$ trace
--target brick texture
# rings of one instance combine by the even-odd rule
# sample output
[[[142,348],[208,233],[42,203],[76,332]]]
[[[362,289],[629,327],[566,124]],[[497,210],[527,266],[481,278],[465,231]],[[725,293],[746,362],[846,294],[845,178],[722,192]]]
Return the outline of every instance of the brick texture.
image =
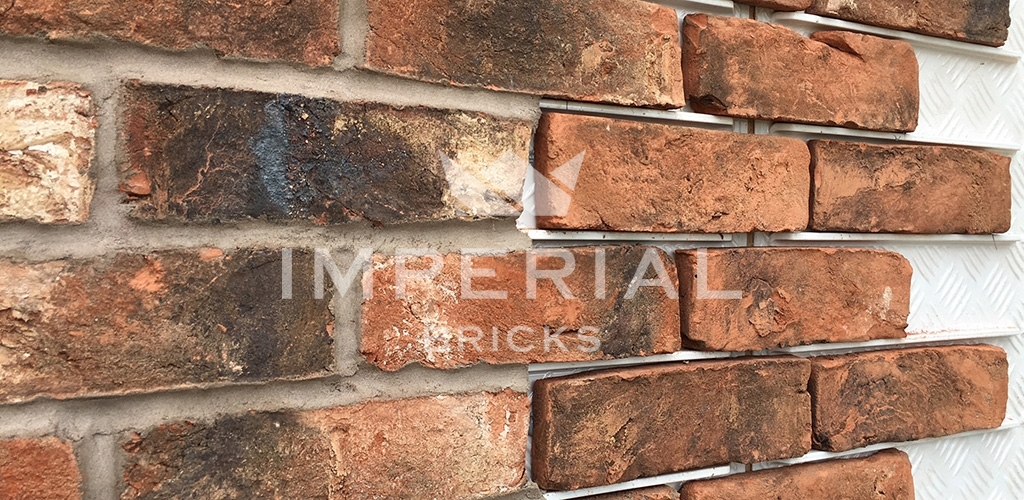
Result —
[[[680,497],[678,492],[669,486],[655,486],[657,487],[646,488],[587,497],[582,500],[679,500]]]
[[[538,226],[543,228],[657,232],[732,233],[755,231],[782,232],[806,229],[808,216],[809,154],[805,143],[795,139],[704,130],[686,127],[547,112],[540,121],[535,147],[536,169],[547,177],[537,180]]]
[[[93,154],[96,124],[94,107],[89,93],[76,84],[60,82],[44,83],[0,80],[0,208],[0,221],[26,220],[42,223],[79,223],[87,220],[95,183],[89,174]]]
[[[674,9],[636,0],[541,0],[530,2],[477,2],[470,0],[370,0],[365,68],[431,82],[496,89],[583,101],[596,101],[638,106],[680,107],[684,105],[677,19]]]
[[[11,500],[77,500],[81,498],[81,476],[70,444],[54,437],[27,439],[23,438],[4,440],[0,440],[0,498]]]
[[[1011,197],[1010,158],[987,152],[956,147],[879,145],[833,141],[810,141],[814,182],[811,229],[820,231],[918,233],[1001,233],[1009,230],[1011,221]]]
[[[817,124],[886,131],[913,131],[917,125],[919,104],[918,65],[912,46],[905,42],[840,31],[816,32],[808,39],[785,27],[744,19],[693,14],[686,16],[683,29],[683,63],[687,97],[693,109],[699,112],[753,119]]]
[[[402,272],[405,297],[399,295],[395,256],[377,256],[374,261],[373,298],[364,301],[362,312],[362,351],[368,361],[389,372],[415,362],[429,367],[449,369],[484,362],[491,364],[581,361],[670,353],[680,348],[675,269],[671,258],[655,248],[631,247],[597,247],[546,251],[514,252],[497,256],[476,256],[464,264],[465,255],[451,254],[436,258],[443,266],[433,279],[405,279],[409,271]],[[433,262],[429,257],[406,257],[400,259],[405,270],[429,270]],[[532,299],[530,295],[530,275],[542,278],[556,270],[573,271],[557,284],[552,279],[537,279]],[[632,280],[646,278],[652,282],[631,288]],[[529,273],[530,261],[539,272]]]
[[[864,458],[843,459],[769,469],[715,479],[689,482],[683,485],[681,500],[803,500],[807,499],[824,500],[914,500],[914,486],[909,457],[904,452],[894,449],[889,449]]]
[[[507,390],[499,393],[481,393],[369,402],[353,406],[301,412],[257,413],[224,417],[212,423],[180,422],[161,426],[125,439],[124,490],[121,499],[232,498],[269,498],[369,500],[383,498],[413,498],[476,499],[520,489],[525,480],[525,461],[529,403],[526,395]]]
[[[825,342],[858,342],[867,340],[904,337],[909,309],[912,268],[905,258],[896,253],[863,249],[770,248],[746,248],[676,252],[681,285],[680,304],[684,344],[697,349],[735,351],[759,350]],[[731,299],[722,295],[730,291],[742,293],[742,299]],[[701,278],[701,254],[706,256],[706,274]]]
[[[963,0],[954,2],[947,0],[858,0],[854,2],[837,2],[826,0],[814,0],[806,11],[810,13],[895,29],[915,32],[945,38],[993,46],[1001,46],[1007,41],[1010,22],[1009,0]]]
[[[122,167],[122,189],[135,205],[134,216],[153,220],[209,222],[264,218],[274,220],[306,219],[325,224],[364,220],[379,224],[495,215],[506,216],[518,213],[532,129],[528,122],[495,118],[481,114],[423,108],[394,108],[380,104],[340,102],[303,97],[221,89],[193,88],[132,83],[127,86],[126,107],[127,162]]]
[[[534,421],[532,455],[533,480],[544,489],[561,490],[609,484],[639,478],[736,462],[749,463],[804,455],[810,448],[810,398],[806,390],[810,362],[794,357],[760,357],[648,366],[592,372],[539,380],[533,385]]]
[[[810,385],[813,407],[815,450],[842,451],[885,442],[901,442],[954,434],[971,430],[1000,427],[1005,415],[1008,390],[1008,369],[1006,353],[998,347],[980,345],[931,347],[859,353],[840,356],[812,358],[813,370]]]
[[[337,2],[332,0],[292,0],[288,2],[268,2],[261,0],[242,0],[231,2],[208,0],[185,2],[174,0],[156,0],[148,3],[146,9],[138,9],[135,5],[117,0],[38,0],[30,2],[12,2],[0,20],[0,33],[11,35],[42,35],[52,39],[108,38],[176,50],[184,50],[199,46],[209,47],[221,55],[246,58],[295,62],[313,66],[328,66],[340,51]]]
[[[736,0],[737,3],[766,8],[778,11],[788,12],[793,11],[800,11],[804,10],[812,4],[815,0]]]
[[[312,254],[293,251],[293,300],[281,300],[281,253],[274,250],[241,250],[226,254],[212,249],[203,251],[166,251],[145,255],[129,254],[31,264],[0,260],[0,365],[5,382],[0,387],[0,402],[18,402],[42,396],[57,398],[158,390],[221,383],[311,378],[325,375],[333,365],[331,330],[333,323],[327,300],[313,300]]]

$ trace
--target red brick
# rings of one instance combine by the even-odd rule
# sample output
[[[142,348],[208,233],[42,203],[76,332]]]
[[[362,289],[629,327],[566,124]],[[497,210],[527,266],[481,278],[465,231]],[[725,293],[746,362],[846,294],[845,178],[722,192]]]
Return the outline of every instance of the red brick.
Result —
[[[304,63],[311,66],[328,66],[340,52],[338,3],[333,0],[293,0],[286,2],[269,2],[262,0],[241,0],[230,2],[201,0],[184,3],[176,0],[156,0],[148,3],[144,10],[120,0],[37,0],[30,2],[12,2],[0,20],[0,33],[11,35],[43,35],[51,39],[96,39],[107,38],[175,50],[185,50],[198,46],[206,46],[224,56]]]
[[[859,353],[839,356],[812,358],[813,370],[810,383],[813,409],[815,449],[838,452],[884,442],[901,442],[949,435],[971,430],[995,428],[1001,425],[1005,415],[1008,391],[1008,369],[1006,353],[998,347],[981,345],[917,348]]]
[[[533,387],[533,435],[532,458],[533,479],[543,489],[563,490],[616,483],[638,478],[737,462],[750,463],[804,455],[810,448],[810,397],[806,390],[810,362],[796,357],[759,357],[657,365],[583,373],[571,376],[538,380]]]
[[[740,351],[757,350],[826,342],[858,342],[867,340],[905,337],[909,307],[912,269],[908,261],[897,253],[864,249],[786,248],[738,248],[676,252],[681,285],[680,304],[684,342],[689,347],[706,350]],[[705,277],[699,279],[701,254],[706,255]],[[742,299],[728,298],[729,291],[742,292]]]
[[[809,154],[805,143],[796,139],[707,130],[678,126],[547,112],[541,119],[535,145],[536,169],[547,177],[537,181],[538,226],[543,228],[657,232],[732,233],[755,231],[782,232],[806,229],[808,216]]]
[[[806,11],[810,13],[894,29],[915,32],[950,39],[993,46],[1001,46],[1007,41],[1010,22],[1009,0],[963,0],[954,2],[947,0],[857,0],[853,2],[838,2],[826,0],[814,0]]]
[[[736,0],[737,3],[770,9],[777,11],[802,11],[811,5],[814,0]]]
[[[448,369],[484,362],[490,364],[581,361],[670,353],[680,349],[676,274],[670,258],[657,249],[638,247],[593,247],[472,257],[463,272],[463,254],[450,254],[436,257],[443,266],[434,279],[404,279],[406,297],[400,297],[397,287],[395,256],[375,256],[372,299],[364,301],[362,312],[362,351],[368,361],[389,372],[415,362],[429,367]],[[564,280],[567,296],[549,279],[537,279],[534,299],[529,297],[529,261],[535,261],[538,270],[573,270]],[[405,270],[429,270],[433,263],[430,257],[403,257]],[[630,294],[630,285],[637,273],[654,281],[660,263],[663,274],[658,286],[637,286]],[[493,269],[494,277],[471,277],[471,290],[462,283],[471,274],[471,269]],[[598,276],[604,279],[604,298],[599,298],[600,288]],[[604,255],[604,273],[598,272],[599,258]],[[567,255],[574,265],[570,269],[562,257]]]
[[[584,497],[583,500],[679,500],[679,492],[668,486],[656,486],[654,487],[606,494],[588,497]]]
[[[358,405],[300,412],[256,413],[223,417],[212,423],[183,422],[168,424],[125,438],[124,490],[121,499],[232,498],[256,498],[373,500],[382,498],[475,499],[517,490],[524,484],[529,401],[526,394],[506,390],[499,393],[481,393],[367,402]]]
[[[529,2],[477,2],[470,0],[370,0],[365,67],[372,70],[425,81],[461,86],[478,87],[577,100],[665,108],[684,106],[677,17],[674,9],[636,0],[540,0]]]
[[[895,449],[889,449],[864,458],[842,459],[763,470],[715,479],[689,482],[682,486],[682,500],[760,500],[764,499],[783,500],[914,500],[914,487],[910,460],[906,453]]]
[[[76,84],[61,82],[44,83],[0,80],[0,163],[0,221],[25,220],[43,223],[79,223],[87,220],[95,183],[89,174],[93,154],[96,123],[94,107],[89,93]]]
[[[918,233],[1001,233],[1009,230],[1011,221],[1011,195],[1010,158],[987,152],[957,147],[880,145],[834,141],[810,141],[814,182],[811,229],[820,231]]]
[[[743,118],[840,126],[849,128],[905,132],[917,127],[919,103],[918,64],[912,47],[905,42],[842,31],[815,32],[809,39],[787,28],[747,19],[692,14],[686,17],[683,29],[683,64],[687,98],[695,111]]]
[[[75,457],[70,444],[53,437],[35,439],[20,438],[0,441],[0,498],[14,500],[76,500],[81,498],[81,478]]]
[[[281,252],[257,249],[230,252],[182,250],[29,263],[0,260],[0,360],[4,381],[0,388],[0,402],[26,401],[41,396],[63,398],[161,390],[217,384],[321,377],[329,373],[334,364],[331,333],[333,322],[327,300],[313,299],[312,252],[293,251],[293,300],[282,300]]]

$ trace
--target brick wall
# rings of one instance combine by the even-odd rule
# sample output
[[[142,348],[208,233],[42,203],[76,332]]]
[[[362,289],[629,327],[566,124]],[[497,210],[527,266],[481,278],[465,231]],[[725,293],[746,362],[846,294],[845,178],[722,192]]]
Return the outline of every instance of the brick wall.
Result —
[[[851,248],[821,243],[815,234],[987,237],[1011,229],[1011,158],[1006,151],[890,139],[918,128],[923,100],[917,47],[878,28],[987,47],[1007,42],[1008,2],[908,2],[897,18],[879,1],[852,10],[817,0],[739,0],[729,13],[710,3],[682,9],[635,0],[543,0],[532,2],[341,0],[150,2],[144,10],[113,1],[44,0],[0,10],[0,340],[0,499],[321,498],[538,499],[547,490],[594,499],[915,498],[912,459],[893,444],[999,428],[1015,390],[1012,358],[1001,347],[948,342],[908,328],[921,302],[917,263],[891,248]],[[805,11],[857,28],[803,33],[768,21],[773,13]],[[817,140],[768,128],[785,123],[834,132]],[[796,248],[773,244],[776,232],[812,242]]]

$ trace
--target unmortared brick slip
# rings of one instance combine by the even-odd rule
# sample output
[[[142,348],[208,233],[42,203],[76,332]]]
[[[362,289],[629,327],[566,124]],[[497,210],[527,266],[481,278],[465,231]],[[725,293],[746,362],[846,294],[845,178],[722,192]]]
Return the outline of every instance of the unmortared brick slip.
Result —
[[[422,108],[394,108],[386,105],[222,89],[197,88],[131,83],[127,84],[125,132],[128,151],[121,188],[135,204],[134,216],[144,219],[195,222],[235,221],[259,218],[275,220],[308,219],[324,225],[365,219],[375,224],[495,216],[511,216],[519,213],[532,129],[529,122],[496,118],[478,113]]]
[[[1011,196],[1010,157],[961,147],[879,145],[836,141],[810,141],[814,182],[811,229],[819,231],[914,233],[959,233],[978,234],[1007,232],[1011,223]]]
[[[537,226],[552,229],[658,232],[723,233],[799,231],[806,228],[808,217],[809,153],[805,143],[795,139],[699,129],[687,127],[547,112],[540,121],[535,147],[536,169],[545,177],[536,179]]]
[[[43,83],[0,80],[0,190],[0,222],[22,220],[44,223],[79,223],[87,220],[95,183],[89,175],[93,154],[96,127],[95,110],[89,93],[76,84],[60,82]]]
[[[54,437],[35,439],[20,438],[0,441],[0,498],[12,500],[77,500],[81,498],[81,477],[71,445]]]
[[[837,452],[885,442],[901,442],[949,435],[971,430],[995,428],[1001,425],[1005,415],[1008,393],[1008,367],[1006,354],[1001,348],[983,345],[965,345],[868,352],[837,356],[811,358],[813,369],[810,385],[813,407],[815,449]]]
[[[266,498],[343,500],[370,500],[382,498],[412,498],[458,500],[478,499],[517,490],[524,484],[529,401],[527,395],[507,390],[502,392],[438,396],[388,401],[373,401],[353,406],[301,412],[257,413],[224,417],[210,424],[185,422],[163,425],[126,439],[122,444],[127,453],[123,474],[125,489],[120,498],[151,500],[186,498]]]
[[[692,14],[686,16],[683,29],[683,64],[687,96],[693,109],[699,112],[743,118],[840,126],[849,128],[903,132],[912,131],[917,127],[919,105],[918,64],[912,47],[905,42],[842,31],[815,32],[809,39],[785,27],[746,19]]]
[[[906,453],[895,449],[889,449],[864,458],[841,459],[769,469],[715,479],[689,482],[684,484],[681,491],[682,500],[858,500],[913,500],[915,496],[910,460]]]
[[[58,398],[150,391],[223,383],[315,378],[326,374],[333,368],[332,317],[327,300],[313,300],[312,252],[293,251],[293,300],[282,300],[281,252],[269,250],[243,250],[227,253],[210,249],[165,251],[146,255],[129,254],[29,264],[0,260],[0,377],[0,402],[20,402],[43,396]]]
[[[671,353],[680,349],[676,274],[671,258],[655,248],[631,247],[598,247],[514,252],[498,256],[438,255],[434,257],[411,257],[375,256],[373,266],[373,296],[362,304],[362,351],[368,361],[389,372],[417,362],[427,367],[447,369],[483,362],[492,364],[583,361]],[[430,270],[433,265],[442,266],[432,279],[404,277]],[[396,268],[402,265],[405,298],[401,298]],[[530,292],[531,275],[537,277],[532,299]],[[545,277],[559,275],[558,283]]]
[[[612,493],[601,495],[585,497],[581,500],[680,500],[679,492],[668,486],[655,486],[655,487]]]
[[[338,2],[332,0],[298,0],[268,2],[264,0],[240,0],[229,2],[206,0],[183,2],[176,0],[156,0],[147,3],[147,8],[139,9],[136,4],[115,0],[37,0],[30,2],[12,2],[0,19],[0,33],[10,35],[42,35],[52,39],[108,38],[175,50],[184,50],[199,46],[209,47],[221,55],[245,58],[297,62],[312,66],[329,66],[340,51]]]
[[[807,9],[809,13],[867,24],[991,46],[1001,46],[1007,41],[1010,22],[1009,0],[859,0],[843,2],[832,0],[814,0]]]
[[[580,101],[596,101],[627,105],[677,109],[684,104],[677,15],[674,9],[636,0],[537,0],[530,2],[478,2],[470,0],[370,0],[365,68],[424,81],[541,95]]]
[[[812,4],[814,0],[736,0],[737,3],[766,8],[778,11],[788,12],[795,11],[802,11]]]
[[[564,490],[611,484],[639,478],[736,462],[749,463],[800,456],[810,450],[810,397],[806,390],[810,370],[809,361],[794,357],[759,357],[646,366],[584,373],[570,376],[537,380],[533,387],[533,427],[532,458],[533,479],[543,489]]]
[[[905,337],[909,309],[912,268],[907,260],[897,253],[865,249],[789,248],[739,248],[676,252],[681,285],[680,304],[684,345],[703,350],[737,351],[760,350],[825,342],[854,342]],[[742,299],[727,297],[731,294],[742,292]],[[700,264],[706,257],[706,268]]]

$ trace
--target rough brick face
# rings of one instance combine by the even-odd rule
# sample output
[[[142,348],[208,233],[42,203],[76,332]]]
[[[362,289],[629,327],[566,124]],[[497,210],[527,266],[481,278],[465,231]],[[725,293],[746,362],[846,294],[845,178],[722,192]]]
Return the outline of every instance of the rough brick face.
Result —
[[[916,129],[919,106],[918,65],[913,49],[908,43],[841,31],[816,32],[808,39],[785,27],[744,19],[693,14],[686,16],[683,29],[683,64],[687,96],[693,109],[699,112],[743,118],[840,126],[850,128],[906,132]]]
[[[265,218],[275,220],[308,219],[325,225],[363,219],[378,224],[484,216],[509,216],[518,213],[532,126],[525,121],[496,119],[482,114],[423,108],[395,108],[378,104],[341,102],[297,96],[217,89],[131,84],[127,88],[126,140],[128,151],[121,189],[135,202],[134,216],[154,220],[210,222]]]
[[[769,469],[715,479],[689,482],[683,485],[681,499],[686,500],[851,500],[914,500],[914,487],[910,460],[906,453],[895,449],[889,449],[864,458],[843,459]]]
[[[43,83],[0,80],[0,207],[0,221],[25,220],[43,223],[79,223],[87,220],[95,182],[88,176],[93,154],[96,124],[94,107],[89,93],[76,84],[59,82]]]
[[[583,500],[679,500],[679,493],[675,490],[668,486],[657,486],[655,487],[605,494],[596,496],[584,497]]]
[[[681,348],[675,287],[678,283],[671,258],[655,248],[636,247],[597,247],[510,253],[497,256],[477,256],[467,263],[463,254],[436,256],[442,267],[432,280],[405,278],[409,273],[403,270],[404,298],[399,295],[395,256],[374,257],[373,297],[364,302],[362,312],[362,351],[368,361],[389,372],[415,362],[434,368],[453,368],[483,362],[494,364],[599,360],[673,352]],[[405,257],[401,261],[404,270],[429,270],[433,263],[429,257]],[[562,269],[567,270],[559,285],[544,276]],[[538,277],[530,299],[530,275]],[[631,289],[634,278],[652,280],[646,284],[639,282]],[[527,271],[533,262],[538,273]]]
[[[312,254],[295,250],[293,256],[293,300],[281,300],[281,253],[269,250],[239,250],[228,254],[214,250],[165,251],[146,255],[126,254],[77,260],[64,260],[30,264],[0,260],[0,373],[5,381],[0,387],[0,402],[17,402],[44,396],[56,398],[156,390],[219,383],[311,378],[325,375],[333,365],[331,330],[333,323],[327,300],[313,300]]]
[[[840,356],[812,358],[813,372],[810,383],[814,424],[814,448],[828,451],[843,451],[882,442],[900,442],[949,435],[972,430],[999,427],[1004,419],[1008,392],[1008,369],[1006,353],[998,347],[979,345],[917,348],[859,353]]]
[[[81,498],[81,478],[71,446],[55,437],[31,439],[20,438],[0,441],[0,498],[14,500],[77,500]]]
[[[689,363],[668,364],[584,373],[565,377],[538,380],[533,386],[534,418],[532,457],[533,478],[542,488],[561,490],[609,484],[639,478],[736,462],[749,463],[804,455],[810,448],[810,398],[806,390],[810,362],[794,357],[760,357]]]
[[[499,393],[467,394],[369,402],[353,406],[301,412],[257,413],[224,417],[210,424],[183,422],[163,425],[124,440],[123,447],[127,452],[122,499],[223,498],[269,498],[369,500],[383,498],[441,498],[454,500],[482,498],[518,489],[525,482],[525,460],[529,403],[526,395],[507,390]]]
[[[993,46],[1001,46],[1006,42],[1010,23],[1009,0],[857,0],[853,2],[838,2],[827,0],[814,0],[806,12],[895,29],[915,32],[945,38]]]
[[[810,141],[814,184],[811,229],[820,231],[918,233],[1001,233],[1009,230],[1011,221],[1011,197],[1010,158],[987,152],[957,147],[877,145],[836,141]]]
[[[905,337],[909,309],[912,268],[905,258],[896,253],[863,249],[770,248],[742,248],[676,252],[681,284],[680,303],[684,344],[697,349],[735,351],[759,350],[824,342],[856,342],[877,339]],[[706,275],[699,278],[701,254],[706,255]],[[728,291],[742,292],[742,299],[726,298]]]
[[[812,4],[814,0],[736,0],[737,3],[766,8],[778,11],[800,11],[805,9]]]
[[[0,33],[12,35],[42,35],[54,39],[83,38],[109,38],[176,50],[184,50],[199,46],[209,47],[221,55],[247,58],[296,62],[314,66],[328,66],[340,51],[338,24],[338,2],[331,0],[292,0],[287,2],[255,0],[225,2],[210,0],[183,2],[176,0],[158,0],[149,2],[146,9],[118,0],[36,0],[31,2],[12,2],[0,20]]]
[[[684,106],[677,18],[673,9],[635,0],[541,0],[530,2],[477,2],[470,0],[369,0],[369,32],[366,42],[366,67],[373,70],[426,81],[527,93],[584,101],[596,101],[638,106],[677,107]]]
[[[808,216],[809,154],[805,143],[795,139],[714,131],[678,126],[547,112],[540,121],[535,147],[536,169],[547,177],[537,180],[538,227],[553,229],[711,233],[736,233],[754,231],[782,232],[806,229]]]

